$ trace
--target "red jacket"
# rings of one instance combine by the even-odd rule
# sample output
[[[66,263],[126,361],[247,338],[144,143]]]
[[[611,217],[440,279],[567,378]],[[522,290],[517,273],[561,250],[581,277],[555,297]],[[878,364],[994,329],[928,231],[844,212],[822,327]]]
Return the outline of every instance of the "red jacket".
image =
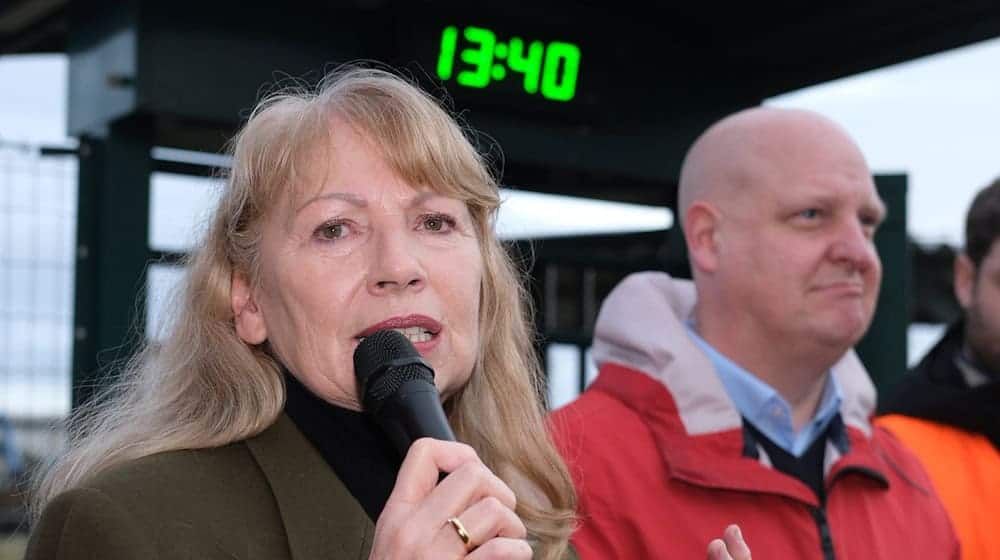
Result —
[[[571,470],[580,499],[580,527],[572,539],[582,559],[643,558],[703,558],[708,543],[729,524],[738,522],[755,558],[864,560],[920,558],[958,560],[959,547],[947,516],[919,463],[888,432],[872,427],[868,420],[874,404],[874,387],[852,351],[832,369],[842,393],[841,419],[846,426],[847,442],[827,443],[825,472],[827,497],[824,505],[804,483],[771,468],[763,448],[747,449],[740,414],[730,402],[708,359],[690,340],[680,319],[689,316],[694,300],[693,287],[656,272],[627,277],[606,299],[598,319],[592,353],[601,368],[598,379],[579,399],[552,414],[551,425],[557,442]]]

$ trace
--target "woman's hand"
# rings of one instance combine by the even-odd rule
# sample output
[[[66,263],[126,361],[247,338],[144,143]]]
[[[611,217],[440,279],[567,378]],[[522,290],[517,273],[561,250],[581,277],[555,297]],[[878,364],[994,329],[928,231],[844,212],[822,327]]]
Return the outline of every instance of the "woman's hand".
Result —
[[[516,502],[514,492],[482,463],[472,448],[464,444],[424,438],[414,442],[403,461],[393,490],[377,522],[370,559],[441,559],[464,558],[483,560],[494,558],[531,559],[532,550],[525,539],[526,529],[514,511]],[[439,484],[439,472],[449,473]],[[460,529],[466,533],[468,543],[464,542]]]
[[[740,530],[737,525],[730,525],[725,529],[723,539],[716,539],[710,542],[708,546],[708,560],[751,560],[751,553],[749,548],[743,538]]]

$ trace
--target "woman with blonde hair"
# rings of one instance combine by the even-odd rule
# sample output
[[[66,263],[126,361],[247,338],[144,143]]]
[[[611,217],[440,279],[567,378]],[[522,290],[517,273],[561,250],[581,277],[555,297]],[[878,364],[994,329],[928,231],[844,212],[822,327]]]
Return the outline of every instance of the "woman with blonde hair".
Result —
[[[175,311],[161,344],[144,346],[109,390],[73,414],[71,445],[62,457],[37,476],[33,490],[33,528],[26,559],[174,559],[539,558],[576,558],[567,541],[574,527],[576,498],[566,467],[548,436],[540,394],[541,375],[532,346],[528,301],[517,270],[493,231],[499,203],[498,184],[459,126],[433,98],[397,75],[352,65],[329,74],[316,90],[278,93],[261,101],[231,145],[232,166],[204,239],[191,254]],[[418,439],[402,458],[362,409],[351,359],[361,339],[387,328],[404,334],[431,367],[448,421],[460,442]],[[709,559],[726,560],[735,542],[729,533],[709,547]]]
[[[354,66],[335,71],[313,92],[278,93],[261,101],[231,145],[233,164],[203,242],[192,252],[183,289],[164,342],[138,352],[111,391],[76,413],[69,451],[38,478],[33,496],[34,526],[27,558],[335,558],[384,557],[561,558],[568,554],[567,538],[573,527],[575,498],[570,479],[545,430],[526,302],[516,269],[494,233],[499,187],[461,129],[433,98],[392,73]],[[433,368],[447,417],[461,443],[419,439],[401,462],[361,410],[351,361],[354,349],[364,335],[387,327],[404,333]]]

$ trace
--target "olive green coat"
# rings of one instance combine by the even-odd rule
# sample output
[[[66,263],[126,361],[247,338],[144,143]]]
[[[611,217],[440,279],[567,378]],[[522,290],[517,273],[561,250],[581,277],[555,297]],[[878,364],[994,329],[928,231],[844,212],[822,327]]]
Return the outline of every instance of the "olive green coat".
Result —
[[[52,501],[31,533],[26,560],[191,560],[351,560],[368,558],[375,528],[363,509],[288,417],[283,414],[274,425],[256,437],[218,448],[169,452],[146,457],[110,470],[84,486],[71,490]]]
[[[375,527],[362,508],[292,422],[283,414],[273,426],[255,437],[218,448],[168,452],[133,461],[102,474],[88,484],[65,493],[50,503],[31,534],[26,560],[129,559],[183,560],[196,559],[256,560],[367,559]]]

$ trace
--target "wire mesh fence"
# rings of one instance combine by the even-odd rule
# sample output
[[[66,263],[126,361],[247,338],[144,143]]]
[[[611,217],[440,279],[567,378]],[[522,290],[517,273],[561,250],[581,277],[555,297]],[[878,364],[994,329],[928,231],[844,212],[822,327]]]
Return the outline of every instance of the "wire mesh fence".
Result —
[[[22,491],[20,484],[32,467],[56,453],[65,442],[62,426],[70,408],[73,303],[77,194],[77,160],[70,149],[48,150],[41,147],[0,142],[0,490],[0,532],[9,533],[23,528]]]

